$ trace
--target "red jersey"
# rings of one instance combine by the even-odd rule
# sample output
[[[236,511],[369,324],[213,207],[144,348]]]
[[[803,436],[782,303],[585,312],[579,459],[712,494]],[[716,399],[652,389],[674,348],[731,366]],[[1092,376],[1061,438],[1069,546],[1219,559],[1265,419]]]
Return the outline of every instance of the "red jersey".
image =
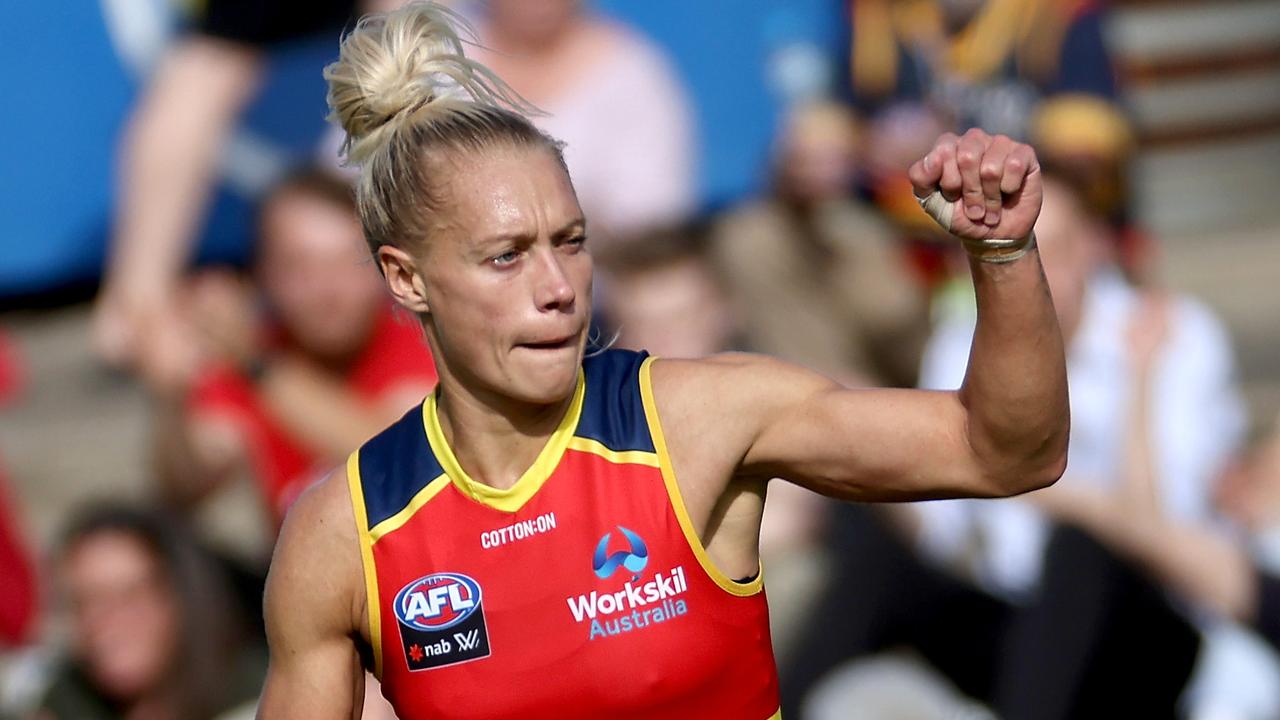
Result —
[[[229,416],[240,429],[248,447],[254,472],[264,499],[277,523],[284,517],[285,512],[305,487],[332,468],[333,457],[320,457],[279,423],[267,409],[252,381],[231,367],[214,366],[198,378],[188,402],[190,413]],[[398,316],[389,304],[378,316],[367,343],[348,368],[343,380],[352,391],[366,401],[375,402],[388,393],[410,382],[433,386],[437,378],[433,360],[417,323]]]
[[[737,718],[760,720],[779,717],[778,688],[762,581],[734,582],[712,565],[688,517],[668,457],[649,381],[650,360],[640,353],[610,351],[585,360],[569,411],[530,469],[509,489],[498,490],[471,480],[459,465],[440,429],[433,397],[354,453],[348,463],[348,477],[362,545],[374,670],[400,719],[434,718]]]

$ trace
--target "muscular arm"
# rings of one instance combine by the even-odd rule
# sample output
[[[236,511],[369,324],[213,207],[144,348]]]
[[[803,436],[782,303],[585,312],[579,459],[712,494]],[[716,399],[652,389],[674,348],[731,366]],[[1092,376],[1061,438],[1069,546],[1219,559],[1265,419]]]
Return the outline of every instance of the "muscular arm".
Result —
[[[1064,470],[1069,422],[1063,341],[1037,252],[1033,249],[1010,263],[971,261],[979,316],[963,386],[952,392],[844,388],[817,374],[776,360],[747,356],[727,356],[703,362],[659,363],[654,370],[656,392],[668,398],[681,431],[703,436],[730,455],[733,476],[783,477],[833,497],[862,500],[908,500],[947,497],[1013,495],[1053,483]],[[1027,237],[1040,210],[1039,167],[1029,147],[973,131],[960,138],[945,135],[926,158],[911,169],[912,180],[920,197],[938,188],[952,200],[948,223],[953,234],[972,240]],[[979,244],[973,252],[989,257]]]
[[[361,634],[364,610],[361,563],[354,517],[347,491],[345,472],[337,471],[299,498],[287,516],[274,555],[267,583],[265,613],[271,661],[257,717],[263,720],[343,720],[360,717],[365,680],[356,643]]]

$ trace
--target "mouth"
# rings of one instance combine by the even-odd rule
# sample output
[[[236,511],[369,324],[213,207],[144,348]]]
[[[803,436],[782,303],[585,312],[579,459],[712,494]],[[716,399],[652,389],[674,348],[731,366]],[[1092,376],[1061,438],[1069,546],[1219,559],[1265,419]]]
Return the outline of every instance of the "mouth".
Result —
[[[536,350],[561,350],[565,349],[576,348],[578,336],[577,333],[561,337],[544,339],[535,341],[520,343],[518,347]]]

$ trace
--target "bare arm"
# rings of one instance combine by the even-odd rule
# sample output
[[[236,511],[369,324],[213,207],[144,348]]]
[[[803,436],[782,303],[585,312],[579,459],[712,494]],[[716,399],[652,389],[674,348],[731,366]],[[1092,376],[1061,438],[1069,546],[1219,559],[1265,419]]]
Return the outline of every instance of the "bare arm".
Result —
[[[365,603],[356,528],[344,471],[338,470],[298,499],[286,518],[272,562],[265,596],[265,614],[271,661],[257,716],[263,720],[343,720],[360,717],[365,679],[356,643],[361,636]]]
[[[844,388],[814,373],[774,360],[745,356],[726,356],[708,361],[676,364],[660,374],[655,368],[655,382],[670,383],[664,397],[688,396],[671,410],[683,428],[712,435],[736,454],[736,475],[786,478],[828,495],[859,500],[907,500],[944,497],[1013,495],[1052,484],[1064,470],[1069,422],[1063,342],[1037,252],[1034,248],[1014,261],[995,263],[976,258],[971,263],[978,303],[978,322],[965,381],[957,392]],[[1040,169],[1030,148],[972,130],[962,138],[945,135],[926,158],[911,168],[917,195],[924,196],[938,187],[952,199],[950,231],[971,243],[988,238],[1022,238],[1029,235],[1040,208]],[[980,244],[970,252],[992,259]]]
[[[123,144],[120,174],[121,192],[110,260],[94,327],[98,349],[112,361],[131,360],[144,346],[148,313],[162,312],[187,261],[196,227],[210,192],[218,153],[228,132],[257,87],[262,61],[255,50],[224,41],[195,37],[185,39],[165,57],[134,112]]]
[[[299,358],[283,357],[272,361],[259,387],[267,408],[290,432],[324,457],[338,458],[343,457],[400,417],[415,404],[420,402],[432,388],[427,384],[408,382],[387,393],[375,403],[365,401],[327,373]]]
[[[189,510],[227,484],[247,461],[247,452],[241,430],[235,421],[227,417],[192,415],[187,412],[182,398],[162,393],[155,405],[152,424],[153,450],[162,499],[169,506],[184,511]]]

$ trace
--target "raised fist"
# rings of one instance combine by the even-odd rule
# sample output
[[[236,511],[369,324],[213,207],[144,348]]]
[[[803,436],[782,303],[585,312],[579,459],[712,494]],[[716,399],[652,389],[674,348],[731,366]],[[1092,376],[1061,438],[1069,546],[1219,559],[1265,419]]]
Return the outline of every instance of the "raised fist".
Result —
[[[926,156],[913,164],[908,171],[916,196],[929,214],[948,231],[965,241],[966,249],[979,258],[1000,262],[1019,257],[1027,245],[1042,204],[1042,187],[1039,163],[1031,147],[1001,135],[991,136],[975,127],[959,137],[951,133],[942,134]]]

